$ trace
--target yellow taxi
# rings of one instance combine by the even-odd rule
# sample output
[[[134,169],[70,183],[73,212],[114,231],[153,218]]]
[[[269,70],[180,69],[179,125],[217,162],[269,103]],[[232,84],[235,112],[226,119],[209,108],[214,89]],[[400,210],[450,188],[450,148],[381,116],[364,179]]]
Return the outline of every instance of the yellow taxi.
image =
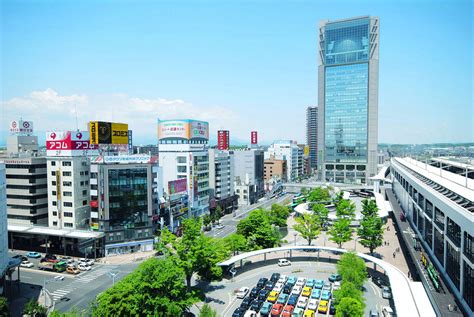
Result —
[[[276,301],[278,297],[279,293],[275,291],[274,291],[270,292],[270,293],[267,299],[267,300],[272,303],[276,302]]]
[[[312,289],[311,287],[304,287],[302,292],[301,296],[309,297],[311,295]]]
[[[327,313],[328,309],[328,301],[325,300],[321,300],[318,307],[318,312],[323,313]]]
[[[306,310],[304,314],[304,317],[314,317],[315,315],[315,311],[311,310]]]

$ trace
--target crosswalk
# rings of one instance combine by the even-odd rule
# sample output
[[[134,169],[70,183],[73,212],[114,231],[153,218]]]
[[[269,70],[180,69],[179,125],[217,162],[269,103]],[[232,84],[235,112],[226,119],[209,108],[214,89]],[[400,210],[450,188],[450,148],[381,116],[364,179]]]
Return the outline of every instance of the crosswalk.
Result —
[[[107,266],[105,267],[93,267],[91,271],[81,273],[75,277],[74,281],[69,284],[69,285],[62,288],[56,290],[50,293],[54,301],[60,300],[61,298],[65,297],[72,292],[77,289],[83,286],[82,284],[86,284],[111,271],[117,269],[117,266]]]

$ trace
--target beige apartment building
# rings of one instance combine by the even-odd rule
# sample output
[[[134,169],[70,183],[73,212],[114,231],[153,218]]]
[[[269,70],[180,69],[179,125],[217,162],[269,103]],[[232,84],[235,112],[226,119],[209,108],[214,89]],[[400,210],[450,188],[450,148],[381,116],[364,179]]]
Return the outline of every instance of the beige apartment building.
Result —
[[[286,160],[276,159],[272,156],[268,159],[265,159],[264,164],[264,178],[265,182],[273,178],[278,179],[285,181],[287,180],[287,164]]]

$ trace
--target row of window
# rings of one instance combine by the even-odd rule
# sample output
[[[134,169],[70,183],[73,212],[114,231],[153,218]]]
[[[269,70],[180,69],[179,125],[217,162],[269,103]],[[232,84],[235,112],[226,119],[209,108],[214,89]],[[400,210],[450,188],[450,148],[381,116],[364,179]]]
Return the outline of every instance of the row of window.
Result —
[[[63,206],[66,207],[73,207],[73,203],[71,202],[63,202]],[[82,202],[82,206],[84,206],[88,204],[87,200],[83,200]],[[52,205],[54,206],[57,206],[57,201],[52,201]]]
[[[7,177],[5,178],[10,179],[21,179],[34,180],[43,179],[47,177],[46,174],[30,175],[15,175],[9,174],[5,176]]]
[[[73,226],[73,224],[68,222],[64,222],[63,225],[64,227],[68,228],[72,228]],[[57,221],[53,221],[53,226],[58,226],[58,222]]]
[[[7,164],[5,165],[7,169],[30,169],[41,168],[45,168],[47,167],[46,164]]]
[[[27,200],[42,199],[47,198],[47,194],[31,195],[32,196],[22,195],[7,194],[7,198],[14,199],[22,199]]]
[[[63,212],[63,216],[66,217],[73,217],[73,213],[71,212]],[[57,216],[58,215],[57,211],[53,211],[53,216]]]
[[[8,189],[17,189],[30,190],[31,193],[31,190],[37,191],[35,190],[47,188],[47,184],[26,185],[17,185],[7,184],[6,187]]]

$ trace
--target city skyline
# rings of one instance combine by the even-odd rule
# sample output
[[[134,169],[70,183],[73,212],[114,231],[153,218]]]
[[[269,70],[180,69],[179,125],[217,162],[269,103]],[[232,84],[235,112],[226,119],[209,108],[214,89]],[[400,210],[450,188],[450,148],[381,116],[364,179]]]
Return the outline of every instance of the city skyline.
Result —
[[[185,8],[165,2],[152,6],[124,1],[115,7],[111,2],[78,4],[60,3],[48,7],[48,0],[41,3],[4,1],[2,5],[2,79],[0,144],[5,144],[8,122],[22,117],[34,121],[41,142],[43,131],[76,128],[75,108],[77,109],[78,127],[85,128],[87,122],[96,119],[128,122],[137,144],[156,143],[156,119],[193,118],[210,122],[211,140],[216,140],[217,129],[231,130],[231,143],[249,142],[250,131],[258,130],[261,143],[268,144],[277,139],[294,139],[301,143],[305,140],[305,113],[307,106],[317,105],[317,38],[319,22],[361,15],[379,15],[384,35],[380,45],[380,75],[379,98],[379,143],[422,143],[469,142],[474,140],[472,117],[472,67],[465,67],[472,64],[472,3],[459,0],[457,7],[440,0],[437,7],[426,1],[381,4],[371,1],[354,4],[345,1],[312,3],[300,2],[293,6],[280,2],[270,6],[266,3],[236,2],[223,4],[211,2],[200,5],[192,2]],[[456,58],[449,58],[443,47],[457,47]],[[104,24],[100,14],[106,10],[111,12]],[[398,17],[401,12],[411,24],[400,23]],[[244,21],[240,21],[238,8],[246,12]],[[187,34],[189,27],[197,28],[195,33]],[[430,32],[426,35],[425,26],[429,26]]]

